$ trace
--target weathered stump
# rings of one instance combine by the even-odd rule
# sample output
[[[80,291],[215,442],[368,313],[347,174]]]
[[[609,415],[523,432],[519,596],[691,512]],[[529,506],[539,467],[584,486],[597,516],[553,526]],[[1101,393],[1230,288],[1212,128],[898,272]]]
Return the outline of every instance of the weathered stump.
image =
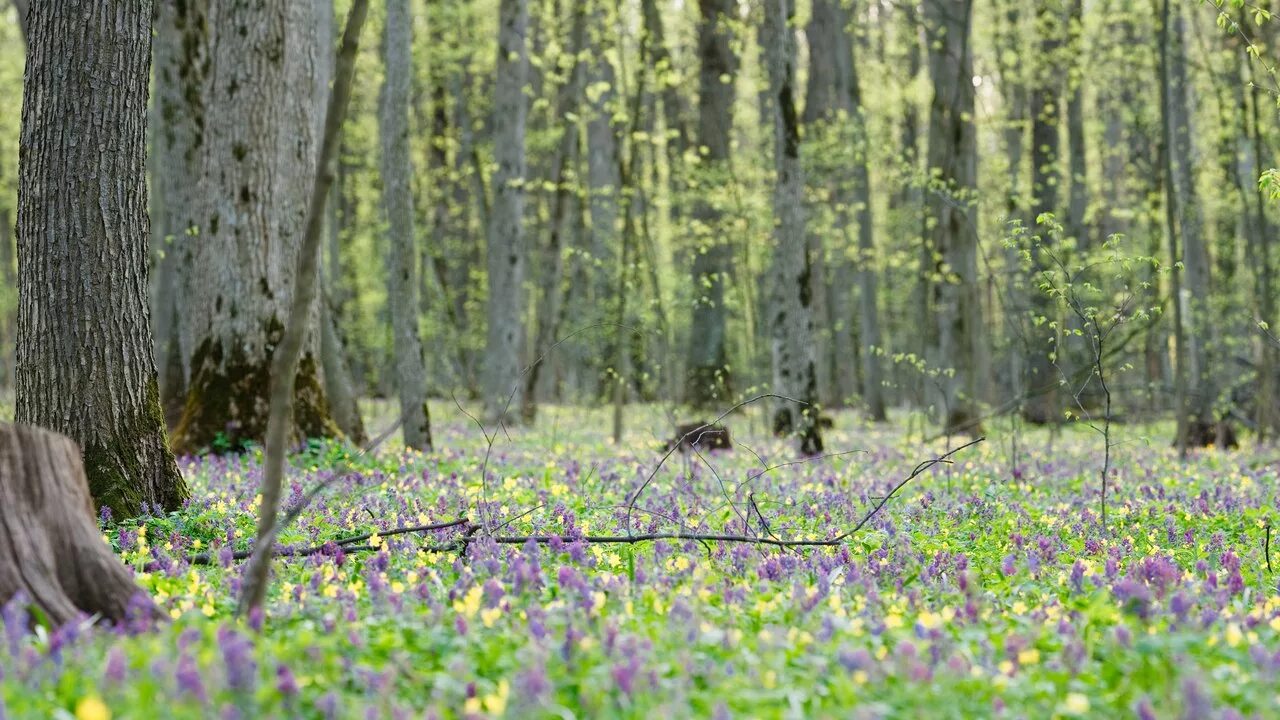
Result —
[[[675,448],[683,453],[692,451],[731,450],[733,446],[728,428],[722,424],[714,423],[695,422],[677,425],[674,437],[664,445],[663,452],[667,452]]]
[[[141,592],[131,571],[115,556],[103,539],[95,518],[79,447],[70,438],[41,428],[0,422],[0,605],[21,592],[57,626],[65,623],[84,613],[115,622],[124,620],[134,597]]]

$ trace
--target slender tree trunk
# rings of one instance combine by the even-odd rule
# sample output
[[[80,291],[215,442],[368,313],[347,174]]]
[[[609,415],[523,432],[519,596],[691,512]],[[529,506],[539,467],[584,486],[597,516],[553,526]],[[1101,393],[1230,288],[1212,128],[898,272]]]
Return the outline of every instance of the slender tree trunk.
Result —
[[[1024,64],[1020,63],[1023,32],[1022,0],[1004,0],[996,37],[996,45],[1000,76],[998,84],[1006,107],[1006,124],[1003,137],[1008,166],[1009,192],[1006,204],[1006,222],[1019,222],[1025,227],[1028,221],[1023,186],[1028,103]],[[1008,363],[1006,396],[1015,403],[1016,412],[1021,417],[1025,391],[1025,360],[1029,353],[1027,324],[1028,306],[1027,279],[1021,269],[1021,257],[1016,249],[1010,248],[1005,251],[1005,277],[997,280],[1003,284],[1005,349]]]
[[[525,128],[527,109],[524,94],[529,62],[526,46],[528,23],[528,0],[500,0],[498,54],[492,123],[497,169],[493,177],[493,199],[488,231],[488,327],[484,382],[486,411],[489,420],[510,420],[508,412],[522,406],[521,362],[523,339],[525,246],[523,220],[525,198],[523,185],[526,174],[525,145]]]
[[[149,241],[145,160],[148,85],[151,57],[151,2],[103,2],[99,0],[50,0],[36,5],[28,16],[31,42],[24,84],[18,224],[19,297],[16,416],[19,422],[49,428],[71,436],[83,449],[90,492],[98,506],[108,506],[117,518],[130,517],[157,505],[169,510],[180,507],[189,494],[168,447],[159,401],[146,294],[146,258]],[[84,202],[84,198],[112,198],[112,202]]]
[[[1255,280],[1255,307],[1259,318],[1274,327],[1280,324],[1275,316],[1276,305],[1271,249],[1273,228],[1266,212],[1266,198],[1256,183],[1252,183],[1252,236],[1256,239],[1252,251]],[[1277,381],[1277,349],[1269,339],[1263,339],[1258,356],[1258,371],[1261,379],[1256,400],[1255,419],[1260,440],[1267,439],[1280,430],[1280,385]],[[1244,178],[1249,179],[1257,175],[1267,155],[1261,124],[1261,108],[1269,106],[1269,98],[1255,81],[1249,93],[1249,134],[1244,155],[1251,159],[1251,171]]]
[[[697,191],[692,224],[697,245],[692,268],[693,302],[685,393],[686,402],[698,408],[728,397],[732,385],[727,352],[727,309],[725,305],[725,288],[731,272],[732,246],[720,234],[721,211],[706,198],[710,189]],[[699,116],[697,137],[702,178],[709,184],[727,183],[729,152],[733,123],[734,86],[739,60],[733,48],[731,25],[738,9],[734,0],[699,0],[701,18],[698,37],[699,75]]]
[[[565,314],[566,249],[571,246],[576,224],[575,215],[579,213],[577,194],[572,169],[578,164],[580,141],[579,125],[567,119],[574,115],[584,89],[586,75],[584,62],[578,59],[573,62],[568,78],[559,89],[556,116],[566,119],[551,164],[551,181],[555,189],[552,195],[549,228],[544,254],[547,270],[537,316],[537,330],[535,334],[535,362],[526,377],[522,415],[525,422],[532,422],[536,416],[537,389],[540,379],[559,363],[557,358],[551,356],[551,349],[558,339]],[[568,46],[572,57],[579,58],[586,45],[586,8],[581,5],[575,8]]]
[[[1185,308],[1182,299],[1182,267],[1183,257],[1179,252],[1178,234],[1179,196],[1175,181],[1174,141],[1176,120],[1173,108],[1174,99],[1170,33],[1171,25],[1170,0],[1163,0],[1159,36],[1162,137],[1165,183],[1165,229],[1169,244],[1172,272],[1172,302],[1174,310],[1174,333],[1176,412],[1175,444],[1181,457],[1186,458],[1189,440],[1188,411],[1186,381],[1186,345],[1184,321]]]
[[[1060,136],[1060,70],[1057,65],[1061,51],[1061,16],[1048,4],[1042,3],[1036,9],[1036,33],[1039,43],[1031,93],[1032,139],[1032,218],[1028,233],[1040,233],[1044,244],[1053,241],[1034,224],[1042,214],[1058,212]],[[1038,281],[1032,280],[1029,290],[1029,305],[1034,318],[1045,321],[1033,323],[1027,349],[1028,397],[1023,406],[1023,416],[1028,422],[1042,424],[1059,422],[1061,418],[1060,376],[1055,363],[1059,353],[1057,333],[1050,328],[1056,328],[1057,312],[1055,301],[1040,289]],[[1048,262],[1039,246],[1032,246],[1032,274],[1037,276],[1048,267]]]
[[[859,291],[859,326],[861,343],[862,397],[868,415],[873,421],[882,422],[887,419],[883,388],[882,354],[884,350],[880,320],[877,261],[875,248],[870,175],[868,166],[869,138],[862,103],[862,98],[856,60],[851,57],[850,72],[843,91],[848,94],[854,147],[854,160],[851,174],[853,207],[858,230],[856,274]],[[846,23],[841,25],[846,36],[850,31]]]
[[[794,434],[799,438],[802,455],[820,454],[823,449],[817,410],[817,379],[813,333],[811,270],[802,200],[804,184],[799,151],[800,135],[795,100],[795,39],[791,28],[792,8],[790,0],[765,0],[764,53],[768,71],[774,136],[773,151],[776,176],[773,203],[775,217],[769,319],[772,341],[774,391],[790,398],[776,404],[773,419],[774,434]]]
[[[1087,152],[1085,130],[1084,74],[1082,68],[1086,56],[1083,35],[1083,0],[1070,0],[1068,23],[1068,32],[1071,39],[1071,53],[1073,66],[1068,80],[1067,121],[1070,177],[1068,209],[1065,226],[1068,236],[1074,238],[1079,250],[1086,250],[1093,245],[1086,224],[1086,214],[1088,210]]]
[[[919,107],[910,97],[905,103],[901,120],[900,143],[903,178],[894,199],[899,231],[918,238],[917,256],[918,267],[909,302],[910,322],[914,324],[916,341],[913,347],[918,358],[925,358],[935,343],[934,323],[930,312],[932,252],[929,246],[929,231],[921,220],[925,213],[923,170],[921,166]],[[915,5],[908,5],[903,12],[906,37],[906,77],[913,80],[919,76],[922,68],[923,29]],[[904,384],[909,387],[912,398],[920,406],[926,405],[926,390],[923,376],[913,368],[908,366]],[[906,364],[897,364],[895,368],[903,368]]]
[[[381,172],[383,184],[383,202],[388,222],[390,254],[388,293],[394,336],[395,374],[405,445],[414,449],[429,450],[432,444],[426,396],[426,374],[418,322],[419,299],[418,260],[411,181],[413,170],[409,139],[409,93],[412,70],[412,19],[409,12],[409,0],[387,0],[383,42],[385,75],[379,107],[379,128],[381,144]]]
[[[347,359],[347,350],[337,323],[336,312],[326,290],[321,291],[321,355],[324,372],[325,391],[330,403],[334,421],[352,443],[363,445],[368,439],[358,404],[358,395]]]
[[[316,169],[316,116],[320,78],[327,77],[321,58],[314,4],[245,3],[221,5],[209,24],[209,84],[201,143],[202,173],[198,190],[198,242],[193,243],[192,266],[199,269],[192,279],[186,315],[192,321],[191,382],[182,418],[174,436],[175,449],[184,453],[211,447],[236,447],[265,438],[272,356],[281,338],[294,290],[303,220]],[[295,387],[295,437],[337,436],[341,433],[330,415],[319,361],[318,302],[314,305]]]
[[[1190,90],[1187,69],[1184,18],[1179,7],[1169,10],[1167,86],[1167,118],[1170,136],[1170,187],[1175,199],[1186,286],[1175,300],[1182,308],[1183,337],[1187,364],[1187,387],[1189,420],[1187,441],[1193,445],[1211,444],[1215,427],[1214,408],[1218,395],[1210,362],[1211,329],[1210,312],[1210,258],[1203,232],[1201,210],[1195,189],[1195,171],[1196,155],[1190,118]]]
[[[947,198],[931,192],[929,214],[934,219],[932,245],[941,261],[938,270],[943,280],[934,285],[938,337],[938,358],[950,367],[938,367],[938,371],[953,370],[953,376],[940,375],[947,433],[981,433],[981,421],[977,407],[980,379],[985,373],[981,348],[985,342],[977,270],[977,233],[974,203],[977,186],[977,143],[973,118],[975,101],[971,41],[972,0],[927,0],[924,6],[929,38],[929,67],[934,86],[929,132],[928,170],[942,182]]]

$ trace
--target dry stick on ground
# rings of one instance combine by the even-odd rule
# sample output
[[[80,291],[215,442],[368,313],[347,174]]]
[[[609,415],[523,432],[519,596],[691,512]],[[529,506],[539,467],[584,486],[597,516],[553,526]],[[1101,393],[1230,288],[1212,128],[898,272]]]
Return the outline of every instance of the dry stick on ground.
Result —
[[[415,534],[442,530],[467,525],[470,521],[464,517],[452,521],[430,524],[398,527],[391,529],[341,538],[318,545],[302,548],[280,548],[274,553],[282,557],[304,557],[324,553],[332,548],[339,548],[348,551],[346,546],[365,541],[376,535],[380,537],[388,537],[405,534]],[[212,565],[218,560],[217,556],[210,553],[200,553],[187,557],[188,562],[193,565]],[[232,560],[243,560],[251,557],[252,551],[238,551],[232,554]]]
[[[367,15],[369,0],[355,0],[350,11],[337,60],[333,88],[326,112],[323,137],[299,255],[293,300],[282,341],[275,351],[272,363],[270,401],[265,453],[265,465],[259,521],[254,544],[236,614],[245,614],[263,605],[269,579],[273,547],[279,531],[277,516],[283,480],[287,439],[292,419],[295,379],[311,308],[316,296],[319,255],[325,204],[333,178],[331,166],[350,97],[360,33]]]
[[[951,457],[961,451],[984,441],[986,437],[978,437],[938,457],[919,463],[911,473],[898,483],[871,508],[854,527],[835,537],[821,540],[781,539],[740,534],[676,532],[663,532],[621,535],[590,535],[575,537],[559,535],[487,536],[489,540],[499,544],[525,544],[531,541],[540,544],[548,544],[554,541],[579,541],[591,544],[631,544],[661,540],[686,540],[706,542],[730,542],[773,546],[786,548],[803,547],[830,547],[838,545],[864,528],[903,487],[926,470],[940,464],[952,464]],[[424,548],[433,551],[441,552],[459,549],[465,554],[472,537],[468,535],[453,542]],[[348,548],[354,551],[364,548]]]
[[[567,541],[579,540],[594,544],[631,544],[661,540],[688,540],[706,543],[714,541],[766,545],[784,548],[836,546],[865,527],[902,488],[926,470],[939,464],[950,464],[952,455],[986,440],[980,437],[935,458],[919,463],[910,474],[898,483],[871,508],[854,527],[836,537],[822,540],[782,539],[773,532],[752,496],[748,499],[768,537],[686,531],[639,534],[571,537],[562,535],[483,535],[498,544],[524,544],[530,541],[540,544],[548,544],[554,540]],[[463,517],[452,521],[434,524],[400,527],[375,533],[380,537],[436,531],[456,527],[468,528],[463,536],[445,544],[423,547],[428,550],[438,552],[460,550],[464,555],[481,525],[471,525],[468,518]],[[322,553],[334,545],[347,553],[378,551],[382,546],[354,545],[373,537],[374,532],[340,539],[321,545],[295,550],[283,549],[280,554],[287,557],[304,557]],[[213,559],[206,553],[187,558],[193,564],[212,564]],[[629,505],[624,506],[629,512],[634,509],[661,517],[662,513]],[[236,552],[231,559],[240,560],[251,557],[250,553]],[[536,507],[512,519],[508,523],[540,508]]]

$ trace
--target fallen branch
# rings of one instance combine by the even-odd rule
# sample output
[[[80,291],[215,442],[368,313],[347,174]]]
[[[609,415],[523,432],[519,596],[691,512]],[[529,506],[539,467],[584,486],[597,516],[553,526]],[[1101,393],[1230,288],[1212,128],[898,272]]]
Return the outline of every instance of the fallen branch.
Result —
[[[282,557],[305,557],[323,553],[334,546],[348,552],[352,551],[349,545],[365,541],[376,535],[382,537],[429,532],[467,525],[470,521],[465,516],[452,521],[441,523],[400,527],[337,539],[318,545],[302,548],[292,548],[286,547],[278,548],[275,554]],[[214,565],[218,558],[210,553],[199,553],[186,557],[187,562],[193,565]],[[238,551],[233,553],[232,560],[237,561],[248,559],[252,555],[252,551]],[[147,570],[151,569],[150,563]]]
[[[986,437],[978,437],[940,456],[920,463],[870,510],[860,520],[853,528],[835,537],[821,540],[784,539],[736,534],[677,532],[662,532],[641,534],[565,536],[560,535],[484,536],[498,544],[525,544],[532,541],[538,544],[549,544],[553,542],[584,542],[590,544],[631,544],[664,540],[687,540],[703,542],[731,542],[788,548],[801,547],[827,547],[836,546],[865,527],[902,488],[925,471],[939,464],[950,464],[952,455],[984,441]],[[461,549],[464,554],[471,540],[469,536],[452,543],[424,548],[439,552]]]
[[[666,540],[684,540],[702,542],[727,542],[762,545],[784,548],[837,546],[867,525],[903,487],[927,470],[939,464],[950,464],[952,456],[985,440],[979,437],[942,455],[920,463],[885,495],[870,497],[878,502],[849,530],[832,538],[820,539],[783,539],[774,534],[751,494],[748,499],[768,537],[725,533],[704,533],[684,531],[647,533],[643,534],[567,536],[549,534],[527,535],[480,535],[498,544],[549,544],[553,542],[583,542],[591,544],[633,544]],[[304,548],[281,548],[275,553],[282,557],[305,557],[323,553],[332,548],[341,548],[346,554],[379,550],[380,546],[356,545],[376,536],[383,537],[436,531],[457,527],[467,527],[467,532],[463,536],[444,544],[423,546],[425,550],[439,552],[458,550],[465,554],[481,526],[471,524],[469,517],[462,517],[446,522],[402,527],[350,536]],[[186,558],[191,565],[213,565],[216,557],[209,553],[200,553]],[[232,560],[243,560],[252,557],[252,551],[237,551],[232,556]],[[506,525],[538,509],[534,508],[507,521]],[[1269,523],[1266,541],[1269,556]],[[634,505],[627,505],[628,514],[634,509]],[[147,567],[150,572],[156,564],[151,562]],[[658,514],[644,508],[639,508],[643,512]]]

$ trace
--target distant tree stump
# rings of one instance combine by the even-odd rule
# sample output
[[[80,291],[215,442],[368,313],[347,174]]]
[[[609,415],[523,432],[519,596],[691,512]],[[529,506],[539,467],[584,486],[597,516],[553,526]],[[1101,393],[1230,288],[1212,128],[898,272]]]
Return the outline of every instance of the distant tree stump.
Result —
[[[113,622],[124,620],[133,597],[140,592],[132,573],[104,543],[95,518],[79,447],[70,438],[41,428],[0,422],[0,605],[22,591],[57,626],[74,619],[81,613],[96,615]]]
[[[733,446],[728,428],[721,424],[716,423],[694,422],[677,425],[674,437],[664,445],[663,451],[668,452],[676,448],[683,453],[692,451],[731,450]]]

